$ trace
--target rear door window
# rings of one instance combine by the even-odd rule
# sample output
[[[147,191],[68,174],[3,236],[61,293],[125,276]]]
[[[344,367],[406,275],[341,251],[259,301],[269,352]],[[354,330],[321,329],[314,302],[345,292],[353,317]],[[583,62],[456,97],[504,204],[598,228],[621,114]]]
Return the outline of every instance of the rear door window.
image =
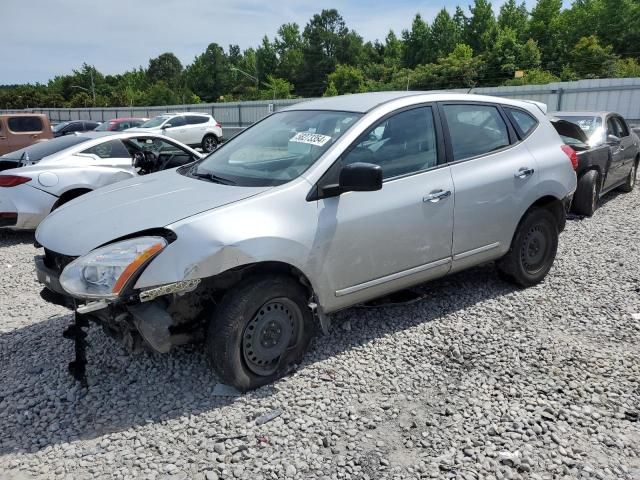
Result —
[[[506,124],[496,106],[473,104],[444,104],[443,109],[448,128],[454,161],[462,160],[497,151],[510,145],[509,132]]]
[[[8,120],[8,124],[9,130],[16,133],[27,132],[37,132],[42,131],[43,127],[42,121],[40,117],[21,116],[17,117],[10,117]]]

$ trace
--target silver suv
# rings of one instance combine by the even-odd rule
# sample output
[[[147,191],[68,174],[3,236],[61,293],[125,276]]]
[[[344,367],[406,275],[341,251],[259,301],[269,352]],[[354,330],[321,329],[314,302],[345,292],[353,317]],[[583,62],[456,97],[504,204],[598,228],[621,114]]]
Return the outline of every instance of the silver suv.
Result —
[[[146,133],[152,132],[165,135],[192,147],[200,147],[205,153],[209,153],[216,149],[219,144],[223,141],[223,135],[222,126],[209,114],[193,112],[187,112],[183,113],[169,113],[157,116],[137,127],[128,129],[127,131]]]
[[[207,354],[222,380],[244,391],[277,379],[299,363],[317,326],[327,333],[330,313],[401,289],[493,260],[504,277],[523,287],[541,282],[553,265],[560,231],[565,225],[565,206],[577,184],[570,154],[538,104],[465,94],[405,92],[385,92],[336,97],[301,103],[263,119],[207,157],[190,165],[109,186],[84,196],[53,212],[40,226],[35,237],[46,253],[36,260],[38,278],[48,289],[53,302],[71,298],[77,307],[76,323],[67,332],[82,353],[82,329],[91,319],[134,349],[144,346],[166,353],[173,345],[204,339]],[[82,379],[85,358],[81,353],[71,369]]]

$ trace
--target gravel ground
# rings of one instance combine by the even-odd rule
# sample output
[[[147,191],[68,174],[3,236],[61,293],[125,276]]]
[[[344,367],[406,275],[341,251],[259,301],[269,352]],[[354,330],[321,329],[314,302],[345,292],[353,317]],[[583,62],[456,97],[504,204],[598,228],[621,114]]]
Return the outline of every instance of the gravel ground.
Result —
[[[629,195],[610,195],[593,219],[571,219],[562,237],[555,267],[543,285],[520,291],[498,279],[491,264],[422,286],[423,299],[406,305],[351,309],[334,316],[336,324],[331,336],[317,338],[300,369],[290,377],[246,395],[223,396],[198,347],[183,347],[166,356],[147,354],[131,356],[94,326],[89,334],[89,390],[81,390],[65,371],[72,354],[72,343],[60,337],[70,318],[69,312],[41,301],[32,265],[32,234],[0,233],[0,478],[163,478],[167,479],[386,478],[611,478],[640,479],[640,457],[640,189]]]

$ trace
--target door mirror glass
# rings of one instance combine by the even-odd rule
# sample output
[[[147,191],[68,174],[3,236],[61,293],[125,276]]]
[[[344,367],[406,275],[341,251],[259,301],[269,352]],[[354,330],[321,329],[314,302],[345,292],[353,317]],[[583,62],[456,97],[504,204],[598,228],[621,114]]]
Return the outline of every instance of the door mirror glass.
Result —
[[[610,135],[607,135],[607,143],[611,145],[616,145],[621,143],[621,139],[617,136],[612,134],[608,134]]]
[[[162,128],[163,129],[171,128],[172,126],[172,124],[171,123],[167,123],[163,125]]]
[[[374,191],[382,189],[383,176],[381,167],[370,163],[357,162],[345,166],[341,169],[339,179],[339,187],[341,192],[354,191]]]

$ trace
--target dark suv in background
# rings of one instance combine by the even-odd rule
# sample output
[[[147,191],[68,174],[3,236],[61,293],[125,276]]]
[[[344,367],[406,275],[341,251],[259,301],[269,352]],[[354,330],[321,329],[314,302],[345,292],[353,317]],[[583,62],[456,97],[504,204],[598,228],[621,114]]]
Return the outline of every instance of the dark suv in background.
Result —
[[[78,132],[80,133],[93,130],[97,128],[100,124],[98,122],[81,120],[74,121],[68,121],[57,124],[52,127],[54,137],[58,137],[71,134]]]

